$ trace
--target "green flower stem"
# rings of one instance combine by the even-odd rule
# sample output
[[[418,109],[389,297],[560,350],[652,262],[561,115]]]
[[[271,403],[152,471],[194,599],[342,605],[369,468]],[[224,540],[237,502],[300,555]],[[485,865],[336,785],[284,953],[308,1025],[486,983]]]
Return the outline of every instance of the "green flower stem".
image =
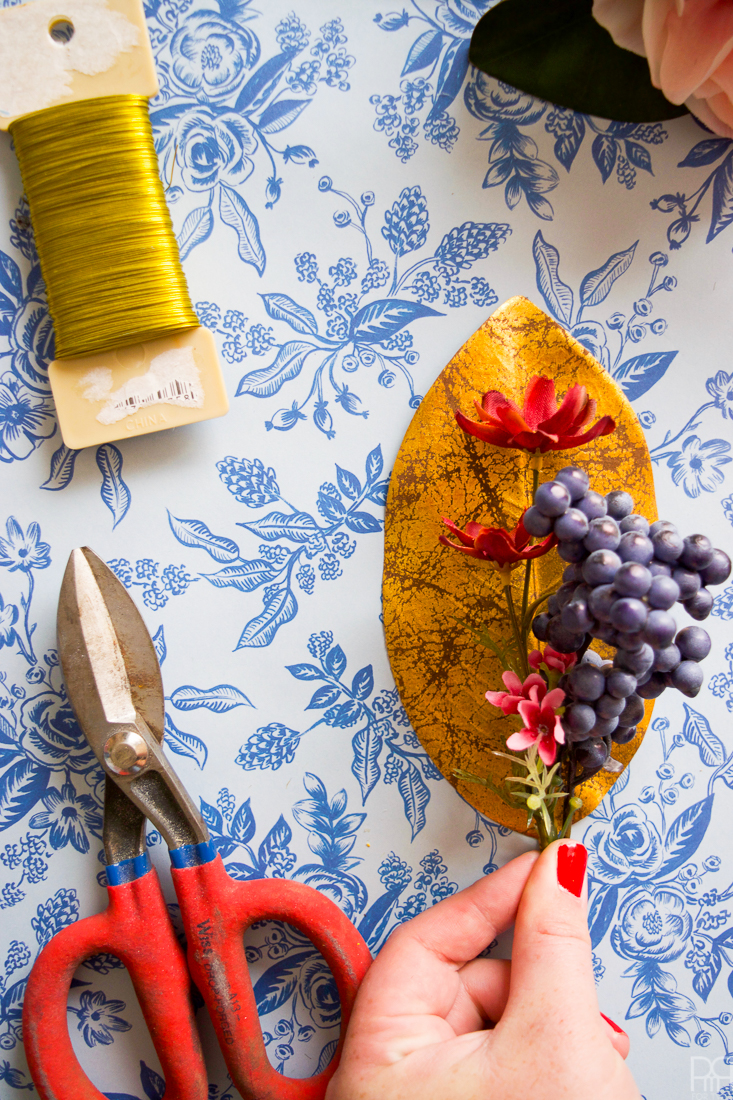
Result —
[[[558,839],[566,839],[570,836],[570,832],[575,814],[575,810],[571,807],[568,812]]]
[[[533,559],[528,559],[525,564],[525,573],[521,616],[522,630],[522,634],[524,642],[523,649],[526,650],[527,646],[527,627],[526,622],[533,563]],[[541,462],[541,453],[537,452],[532,457],[530,461],[530,467],[532,474],[532,481],[531,500],[533,501],[539,482],[539,466]]]
[[[575,794],[577,765],[576,763],[574,746],[571,743],[565,765],[565,770],[564,785],[565,796],[563,804],[563,813],[566,825],[569,817],[571,826],[574,812],[570,806],[570,800]]]
[[[516,614],[512,593],[511,584],[507,583],[504,587],[504,591],[518,655],[518,659],[523,673],[522,678],[525,679],[529,674],[529,669],[528,658],[526,648],[526,640],[521,630]]]
[[[522,626],[523,633],[526,635],[531,621],[543,603],[545,603],[549,597],[555,591],[555,587],[552,586],[546,590],[535,600],[530,603],[528,607],[527,612],[523,619]]]
[[[522,603],[521,619],[524,635],[524,627],[529,599],[529,595],[532,572],[532,567],[533,563],[532,559],[528,559],[525,564],[525,573],[523,594]]]

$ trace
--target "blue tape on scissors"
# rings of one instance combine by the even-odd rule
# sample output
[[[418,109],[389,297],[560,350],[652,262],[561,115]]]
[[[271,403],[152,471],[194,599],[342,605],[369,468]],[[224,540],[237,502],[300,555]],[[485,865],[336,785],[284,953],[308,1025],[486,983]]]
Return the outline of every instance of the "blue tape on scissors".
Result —
[[[146,852],[135,857],[107,865],[106,872],[108,884],[112,886],[122,885],[140,879],[151,870],[152,865],[148,853]]]
[[[181,869],[199,866],[213,861],[216,857],[217,851],[211,842],[202,842],[197,844],[184,845],[169,851],[171,863],[174,868]]]

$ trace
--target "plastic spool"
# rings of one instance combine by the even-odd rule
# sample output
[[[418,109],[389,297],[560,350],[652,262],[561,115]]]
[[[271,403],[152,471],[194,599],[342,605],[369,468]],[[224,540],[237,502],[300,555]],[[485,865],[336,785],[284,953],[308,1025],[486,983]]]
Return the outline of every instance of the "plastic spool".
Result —
[[[62,11],[57,0],[36,0],[26,5],[0,10],[0,129],[10,130],[16,144],[56,335],[58,358],[50,365],[49,375],[64,443],[74,449],[221,416],[229,409],[212,334],[198,323],[190,301],[157,168],[146,102],[158,89],[141,0],[66,0]]]

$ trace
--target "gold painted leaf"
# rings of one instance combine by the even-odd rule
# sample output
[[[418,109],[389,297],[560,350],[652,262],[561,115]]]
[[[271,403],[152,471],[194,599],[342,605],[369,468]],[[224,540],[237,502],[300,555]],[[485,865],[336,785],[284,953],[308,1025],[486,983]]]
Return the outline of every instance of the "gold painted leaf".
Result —
[[[622,488],[633,496],[636,510],[651,522],[657,518],[651,463],[641,428],[625,396],[598,362],[560,326],[528,300],[520,297],[509,300],[478,329],[441,373],[414,416],[398,453],[391,479],[385,523],[384,618],[388,652],[400,696],[419,739],[438,768],[468,802],[491,819],[524,832],[527,814],[512,809],[486,788],[454,778],[456,768],[499,781],[509,772],[509,763],[491,752],[505,750],[505,740],[522,722],[515,716],[505,718],[483,698],[486,690],[502,690],[503,663],[478,641],[476,633],[486,629],[495,641],[509,641],[510,633],[501,580],[490,566],[437,543],[446,516],[463,528],[469,519],[510,530],[531,501],[530,455],[522,450],[498,448],[464,434],[453,418],[458,408],[471,417],[474,400],[495,388],[522,406],[527,383],[536,374],[553,377],[559,401],[574,383],[582,383],[598,403],[597,416],[611,415],[617,423],[616,431],[579,449],[542,455],[541,482],[568,464],[580,464],[589,474],[592,488],[602,494]],[[532,597],[559,584],[565,563],[553,552],[535,561]],[[619,775],[604,770],[577,790],[584,803],[581,817],[593,810]],[[654,705],[649,702],[636,739],[624,746],[614,746],[613,756],[626,766],[640,744]],[[524,569],[520,565],[511,575],[516,604],[521,604]]]

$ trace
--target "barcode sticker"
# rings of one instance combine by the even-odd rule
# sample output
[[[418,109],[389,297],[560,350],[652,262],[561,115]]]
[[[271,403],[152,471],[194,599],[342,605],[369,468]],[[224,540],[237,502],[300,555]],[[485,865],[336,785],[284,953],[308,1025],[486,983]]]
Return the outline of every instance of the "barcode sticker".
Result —
[[[146,373],[129,379],[124,385],[114,391],[112,373],[108,368],[98,368],[91,371],[81,379],[84,397],[91,401],[104,401],[103,406],[95,419],[104,424],[112,424],[136,413],[139,409],[160,404],[175,405],[193,409],[203,407],[204,397],[199,372],[194,360],[192,348],[170,350],[155,357]]]

